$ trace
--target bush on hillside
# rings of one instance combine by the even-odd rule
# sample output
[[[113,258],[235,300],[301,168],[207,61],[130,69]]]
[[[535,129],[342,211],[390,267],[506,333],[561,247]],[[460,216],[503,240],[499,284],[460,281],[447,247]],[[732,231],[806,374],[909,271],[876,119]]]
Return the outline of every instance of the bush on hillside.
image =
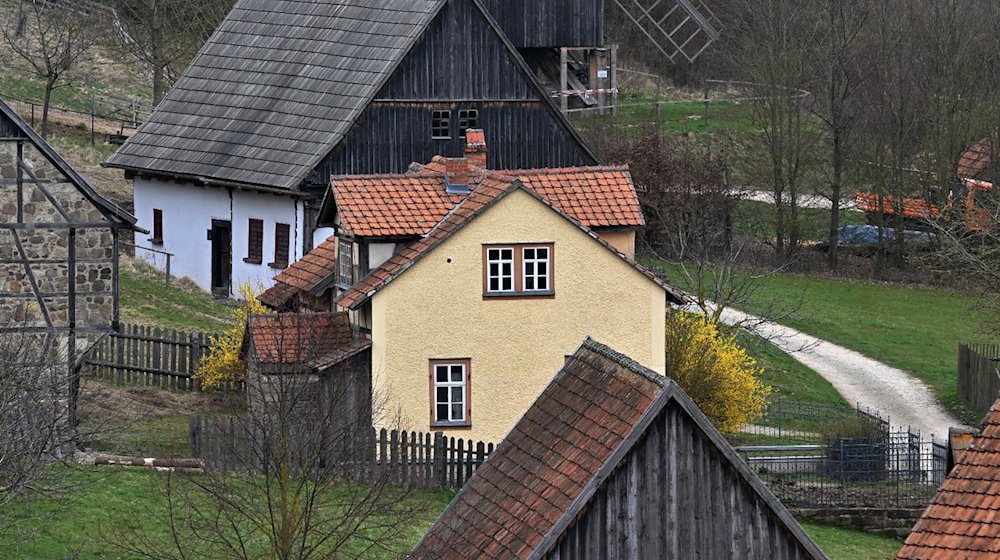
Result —
[[[233,312],[234,325],[221,335],[211,337],[211,347],[209,353],[202,358],[192,378],[200,382],[202,389],[210,389],[229,383],[241,382],[245,379],[246,367],[240,356],[240,351],[248,318],[251,314],[264,313],[268,311],[258,299],[253,287],[247,282],[238,286],[238,291],[243,299]]]
[[[759,379],[761,371],[754,358],[738,345],[733,334],[720,332],[719,326],[701,315],[679,311],[669,311],[666,318],[665,341],[666,369],[668,376],[678,383],[720,431],[730,434],[738,431],[741,425],[760,417],[771,389]]]

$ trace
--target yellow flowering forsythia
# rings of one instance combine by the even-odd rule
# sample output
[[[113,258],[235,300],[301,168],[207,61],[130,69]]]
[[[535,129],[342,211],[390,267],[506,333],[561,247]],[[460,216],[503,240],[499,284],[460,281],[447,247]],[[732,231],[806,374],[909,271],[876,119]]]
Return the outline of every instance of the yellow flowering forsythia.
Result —
[[[737,432],[742,424],[752,421],[760,416],[771,389],[758,379],[761,372],[754,358],[736,343],[734,335],[720,332],[717,324],[700,315],[678,311],[669,311],[666,320],[665,352],[667,374],[681,386],[719,430],[725,433]]]
[[[246,368],[239,355],[248,317],[252,314],[268,312],[256,297],[256,293],[249,283],[238,285],[238,291],[244,300],[234,310],[234,325],[221,335],[211,337],[211,347],[208,354],[201,358],[198,368],[193,374],[193,378],[199,381],[203,390],[219,386],[227,382],[239,382],[245,378]]]

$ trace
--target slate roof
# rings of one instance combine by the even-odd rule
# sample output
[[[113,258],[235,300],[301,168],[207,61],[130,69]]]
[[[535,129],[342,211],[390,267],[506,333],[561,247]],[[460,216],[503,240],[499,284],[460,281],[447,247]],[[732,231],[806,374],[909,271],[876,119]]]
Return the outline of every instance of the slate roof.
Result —
[[[1,128],[4,136],[23,138],[30,141],[42,155],[80,191],[86,199],[96,206],[107,219],[115,223],[143,233],[149,233],[136,225],[137,221],[136,217],[102,195],[95,189],[36,132],[9,106],[0,99],[0,112],[6,121]]]
[[[107,166],[196,178],[293,190],[344,137],[353,124],[447,0],[240,0],[150,117],[107,162]]]
[[[1000,400],[997,400],[987,415],[980,433],[966,450],[956,454],[954,467],[938,490],[931,505],[927,508],[895,557],[901,560],[941,560],[948,559],[983,560],[1000,558]]]
[[[422,257],[498,201],[516,189],[521,189],[552,209],[555,213],[574,224],[607,250],[611,251],[652,281],[664,289],[674,303],[682,304],[688,301],[687,296],[660,278],[648,268],[629,258],[614,248],[594,232],[566,213],[542,196],[516,179],[512,180],[491,175],[486,177],[448,214],[425,236],[392,257],[340,295],[336,300],[337,304],[345,308],[356,309]]]
[[[491,559],[515,560],[544,557],[571,522],[580,514],[599,487],[644,433],[651,420],[670,402],[676,402],[711,441],[724,459],[751,485],[774,515],[784,523],[794,539],[815,558],[825,558],[788,513],[734,452],[687,396],[674,383],[613,350],[588,338],[565,364],[488,459],[471,478],[427,532],[411,554],[412,560]]]
[[[335,364],[370,346],[370,340],[355,337],[352,332],[349,316],[346,312],[333,313],[306,313],[254,314],[249,317],[242,351],[243,355],[259,364],[274,365],[308,365],[319,368]]]

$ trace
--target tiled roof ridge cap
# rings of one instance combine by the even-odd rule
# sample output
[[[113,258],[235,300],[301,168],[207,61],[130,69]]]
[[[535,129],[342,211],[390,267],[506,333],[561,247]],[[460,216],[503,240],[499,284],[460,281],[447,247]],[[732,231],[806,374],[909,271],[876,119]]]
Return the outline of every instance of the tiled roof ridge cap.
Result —
[[[331,176],[331,184],[347,180],[370,179],[395,179],[418,178],[441,178],[445,173],[422,169],[415,171],[409,171],[402,173],[385,173],[363,174],[348,174]]]
[[[567,173],[581,173],[606,171],[619,171],[630,172],[630,167],[627,164],[623,165],[585,166],[556,167],[548,168],[550,167],[507,170],[497,170],[503,172],[524,175],[528,175],[549,174],[558,172]]]
[[[633,372],[641,375],[647,379],[652,381],[662,388],[673,383],[670,379],[650,369],[628,356],[615,350],[608,346],[595,340],[588,336],[581,345],[581,347],[609,359]]]

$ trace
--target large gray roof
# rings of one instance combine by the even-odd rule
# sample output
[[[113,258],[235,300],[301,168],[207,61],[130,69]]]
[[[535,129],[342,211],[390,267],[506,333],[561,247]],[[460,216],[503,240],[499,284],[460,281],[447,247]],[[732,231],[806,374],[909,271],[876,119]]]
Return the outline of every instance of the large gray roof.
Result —
[[[107,162],[107,166],[187,177],[292,190],[338,144],[447,0],[240,0],[151,116]]]

